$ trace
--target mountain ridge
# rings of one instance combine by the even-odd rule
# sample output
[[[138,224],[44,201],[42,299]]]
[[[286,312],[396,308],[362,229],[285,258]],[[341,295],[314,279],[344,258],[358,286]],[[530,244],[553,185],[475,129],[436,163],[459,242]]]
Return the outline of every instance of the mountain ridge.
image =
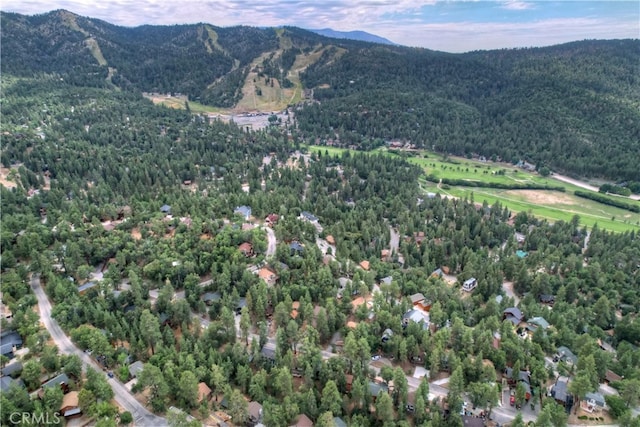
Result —
[[[47,14],[30,16],[1,12],[3,33],[0,68],[3,74],[24,77],[54,74],[78,86],[93,86],[130,91],[184,94],[188,100],[219,108],[249,111],[274,111],[296,105],[295,136],[302,139],[368,149],[382,145],[385,141],[398,140],[444,153],[468,156],[478,154],[514,162],[521,160],[580,176],[595,176],[640,182],[634,158],[640,150],[640,78],[636,72],[640,49],[640,40],[587,40],[548,47],[483,51],[455,54],[424,49],[325,37],[301,28],[218,27],[208,24],[124,27],[58,10]]]
[[[374,34],[359,30],[347,31],[339,31],[328,28],[324,28],[322,29],[308,29],[306,30],[331,38],[346,39],[391,45],[400,45],[383,37]]]

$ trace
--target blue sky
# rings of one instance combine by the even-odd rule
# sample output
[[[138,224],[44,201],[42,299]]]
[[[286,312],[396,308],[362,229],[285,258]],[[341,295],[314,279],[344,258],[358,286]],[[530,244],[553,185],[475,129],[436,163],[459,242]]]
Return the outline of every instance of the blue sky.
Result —
[[[165,25],[203,22],[218,26],[244,25],[259,26],[295,25],[304,28],[329,28],[342,31],[363,30],[389,39],[400,44],[452,52],[461,52],[484,49],[543,46],[586,39],[640,38],[640,2],[636,0],[574,0],[562,1],[540,0],[468,1],[443,0],[180,0],[2,0],[0,10],[27,14],[36,14],[62,8],[83,16],[98,18],[117,25],[134,26],[145,24],[161,24]]]

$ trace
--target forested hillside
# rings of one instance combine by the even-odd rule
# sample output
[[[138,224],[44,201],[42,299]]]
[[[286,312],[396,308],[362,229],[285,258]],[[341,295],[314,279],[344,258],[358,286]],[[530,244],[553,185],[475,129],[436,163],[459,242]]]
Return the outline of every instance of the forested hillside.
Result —
[[[60,10],[36,17],[2,13],[2,73],[24,76],[55,72],[72,83],[148,92],[181,93],[204,104],[229,108],[239,102],[252,61],[266,54],[267,62],[259,62],[261,77],[275,80],[284,88],[292,84],[286,76],[295,60],[322,52],[299,75],[304,88],[312,89],[315,101],[296,112],[299,135],[308,140],[332,141],[344,145],[355,145],[365,149],[396,139],[450,154],[466,155],[477,154],[516,163],[519,159],[575,175],[626,181],[638,181],[636,155],[640,150],[640,85],[637,66],[640,61],[639,40],[583,41],[553,47],[447,54],[427,50],[327,38],[298,28],[264,29],[245,27],[223,28],[208,24],[123,28]]]
[[[636,231],[616,233],[580,226],[580,218],[552,223],[493,204],[427,193],[421,186],[424,170],[401,156],[348,151],[336,156],[325,150],[310,152],[305,142],[322,136],[331,125],[344,139],[370,147],[405,115],[422,114],[420,128],[455,125],[462,139],[467,127],[487,119],[476,98],[514,88],[516,84],[494,87],[503,73],[479,52],[461,56],[356,43],[318,49],[313,44],[327,41],[303,30],[215,29],[215,36],[204,26],[121,28],[59,12],[37,18],[2,14],[1,228],[2,338],[12,335],[11,345],[2,344],[2,365],[18,369],[3,377],[1,425],[13,425],[13,412],[54,417],[72,392],[77,392],[84,423],[108,427],[132,422],[133,415],[112,403],[111,384],[138,381],[126,396],[165,418],[171,426],[217,422],[221,412],[236,425],[256,425],[249,405],[263,408],[258,418],[267,426],[289,426],[304,416],[321,426],[335,425],[334,416],[347,425],[367,427],[402,426],[459,427],[466,420],[486,416],[521,427],[523,414],[537,427],[564,426],[571,417],[572,402],[547,396],[558,377],[571,377],[570,393],[578,402],[608,380],[608,419],[634,426],[640,394],[640,269],[640,240]],[[267,51],[263,65],[275,74],[311,48],[319,57],[305,77],[320,101],[298,111],[299,129],[271,126],[258,131],[150,102],[140,91],[195,87],[226,68],[239,70]],[[40,325],[41,303],[31,290],[42,289],[53,305],[51,314],[84,358],[73,355]],[[398,70],[396,81],[387,72],[395,57],[399,64],[415,64],[414,74]],[[65,387],[44,387],[44,381],[67,374]],[[530,395],[507,371],[525,372]],[[576,360],[553,360],[564,346],[574,351]],[[401,96],[407,78],[424,93]],[[83,369],[86,359],[104,371]],[[180,59],[172,69],[167,51]],[[432,71],[427,78],[418,72],[428,65]],[[277,43],[281,56],[267,53]],[[197,64],[219,65],[204,72]],[[457,74],[461,86],[446,83]],[[317,110],[317,130],[309,113]],[[508,313],[520,313],[514,324]]]

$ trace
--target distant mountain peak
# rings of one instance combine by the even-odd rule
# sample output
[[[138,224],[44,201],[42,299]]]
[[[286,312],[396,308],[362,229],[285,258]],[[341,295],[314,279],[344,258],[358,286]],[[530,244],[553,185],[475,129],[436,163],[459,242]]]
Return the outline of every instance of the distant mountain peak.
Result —
[[[323,36],[334,38],[342,39],[346,39],[369,42],[391,45],[397,45],[397,44],[385,38],[363,31],[338,31],[328,28],[322,29],[309,29],[307,30]]]

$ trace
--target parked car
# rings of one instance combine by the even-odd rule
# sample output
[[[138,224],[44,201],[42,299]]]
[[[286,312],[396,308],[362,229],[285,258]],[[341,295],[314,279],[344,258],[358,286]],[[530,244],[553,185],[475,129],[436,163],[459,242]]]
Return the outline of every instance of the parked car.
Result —
[[[514,406],[515,404],[515,397],[514,395],[510,395],[510,406]]]
[[[114,373],[112,371],[108,371],[108,373],[107,374],[109,378],[114,378]]]
[[[410,413],[413,413],[415,410],[415,406],[411,404],[407,404],[406,407],[406,411]]]
[[[381,356],[379,355],[375,355],[373,356],[372,356],[371,360],[374,361],[380,360]]]

